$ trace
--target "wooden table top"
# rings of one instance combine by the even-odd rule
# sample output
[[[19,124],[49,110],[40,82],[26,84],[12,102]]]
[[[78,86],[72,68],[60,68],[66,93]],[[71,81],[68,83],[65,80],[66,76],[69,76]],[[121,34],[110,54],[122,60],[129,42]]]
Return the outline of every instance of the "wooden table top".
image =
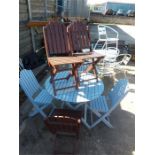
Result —
[[[104,58],[104,55],[94,52],[90,54],[79,55],[73,56],[59,56],[61,57],[57,56],[51,57],[48,58],[48,62],[52,65],[57,66],[57,65],[72,64],[83,63],[83,60],[87,59],[96,58]]]
[[[60,65],[68,64],[72,64],[83,63],[83,60],[75,56],[65,56],[63,57],[49,57],[48,60],[49,63],[55,66]]]

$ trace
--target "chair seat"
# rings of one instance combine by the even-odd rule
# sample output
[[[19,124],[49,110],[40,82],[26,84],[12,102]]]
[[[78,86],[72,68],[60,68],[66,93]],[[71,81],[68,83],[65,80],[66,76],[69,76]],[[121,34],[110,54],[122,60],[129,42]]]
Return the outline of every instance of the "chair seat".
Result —
[[[103,42],[101,41],[118,41],[120,39],[116,38],[102,38],[104,39],[100,38],[99,41]]]
[[[104,49],[93,49],[94,52],[104,55],[106,54],[106,50]]]
[[[120,39],[116,38],[107,38],[107,41],[118,41]]]
[[[105,96],[100,96],[99,98],[95,100],[90,103],[90,109],[93,110],[101,112],[108,112],[109,109],[106,101]]]
[[[38,106],[42,106],[44,105],[48,106],[46,105],[51,104],[53,97],[44,89],[35,97],[34,101],[37,105],[38,103]]]
[[[107,61],[112,60],[110,62],[116,61],[115,60],[118,55],[118,53],[117,49],[113,48],[109,48],[107,49],[100,49],[94,50],[95,52],[101,54],[105,55],[104,61]]]

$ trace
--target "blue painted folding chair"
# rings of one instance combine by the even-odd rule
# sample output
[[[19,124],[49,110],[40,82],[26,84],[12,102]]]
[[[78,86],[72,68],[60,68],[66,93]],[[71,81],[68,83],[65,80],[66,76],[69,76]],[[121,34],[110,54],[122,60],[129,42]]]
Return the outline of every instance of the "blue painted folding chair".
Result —
[[[30,70],[23,69],[20,73],[20,78],[19,82],[21,87],[24,91],[30,101],[33,105],[35,109],[31,112],[30,112],[29,116],[31,117],[39,113],[45,118],[47,117],[47,116],[43,110],[48,106],[51,104],[52,104],[54,109],[54,105],[53,106],[52,102],[53,97],[45,90],[47,89],[43,89],[38,82],[32,71]]]
[[[91,128],[95,127],[96,125],[102,121],[103,122],[110,128],[112,128],[113,127],[110,122],[109,117],[112,111],[118,106],[121,101],[126,95],[128,92],[128,80],[124,79],[120,79],[116,84],[111,90],[108,95],[109,96],[102,96],[95,100],[91,102],[89,108],[98,118],[95,122],[92,123]]]

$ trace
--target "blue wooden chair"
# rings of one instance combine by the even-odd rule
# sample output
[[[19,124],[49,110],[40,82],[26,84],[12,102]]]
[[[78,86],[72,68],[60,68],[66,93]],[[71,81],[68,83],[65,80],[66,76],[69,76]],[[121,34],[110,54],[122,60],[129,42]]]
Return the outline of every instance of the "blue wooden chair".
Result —
[[[24,69],[20,71],[20,78],[19,82],[21,87],[34,107],[34,110],[28,115],[31,117],[39,113],[45,118],[47,117],[43,110],[48,106],[51,104],[52,104],[52,100],[53,98],[46,90],[41,87],[36,78],[31,70],[28,70]],[[53,106],[54,108],[54,105]]]
[[[95,100],[91,102],[89,108],[94,114],[98,116],[98,119],[94,122],[92,123],[91,128],[95,127],[96,125],[102,121],[103,122],[110,128],[112,128],[113,127],[110,122],[109,117],[112,111],[118,106],[121,101],[126,95],[128,92],[128,80],[124,79],[120,79],[116,84],[110,91],[108,95],[109,96],[102,96]]]

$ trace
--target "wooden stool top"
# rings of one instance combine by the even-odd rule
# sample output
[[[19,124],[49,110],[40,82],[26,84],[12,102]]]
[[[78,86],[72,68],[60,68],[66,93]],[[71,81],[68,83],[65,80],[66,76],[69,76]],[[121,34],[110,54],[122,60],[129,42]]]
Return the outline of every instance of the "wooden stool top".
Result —
[[[56,133],[62,132],[69,133],[74,133],[78,136],[80,128],[82,113],[81,111],[78,111],[66,109],[55,109],[53,113],[50,115],[48,117],[45,121],[45,123],[48,128],[51,132],[55,134]]]

